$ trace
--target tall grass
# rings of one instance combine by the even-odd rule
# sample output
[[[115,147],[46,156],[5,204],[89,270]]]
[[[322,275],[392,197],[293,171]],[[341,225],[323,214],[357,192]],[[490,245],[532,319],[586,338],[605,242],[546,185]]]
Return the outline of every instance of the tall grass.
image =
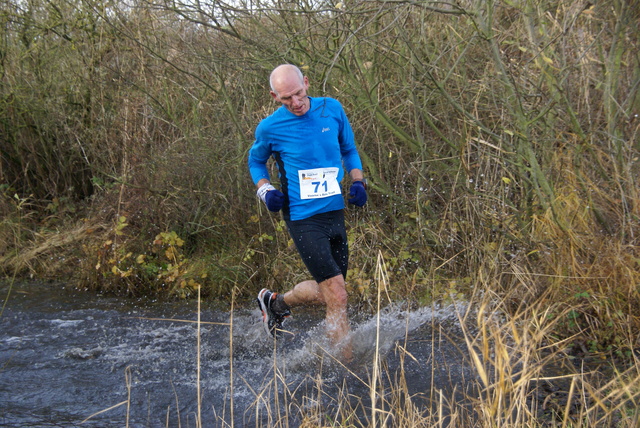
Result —
[[[500,278],[486,277],[479,286],[484,291],[475,294],[470,301],[466,311],[459,314],[466,363],[472,370],[463,391],[441,389],[443,385],[432,385],[430,390],[417,392],[409,390],[404,370],[407,361],[425,365],[425,370],[441,361],[418,361],[407,349],[407,343],[398,342],[394,351],[400,356],[400,365],[392,372],[385,363],[385,357],[377,348],[371,362],[364,362],[366,375],[349,372],[354,380],[364,383],[371,392],[366,405],[361,397],[350,396],[348,385],[344,385],[338,396],[323,394],[323,380],[316,379],[316,395],[323,398],[311,411],[294,394],[295,387],[288,385],[284,390],[285,400],[299,406],[307,426],[393,426],[402,427],[429,426],[476,427],[601,426],[636,426],[639,416],[637,407],[640,391],[637,387],[640,376],[638,361],[634,358],[630,364],[616,367],[615,362],[576,365],[568,351],[570,340],[559,340],[554,334],[555,327],[568,316],[570,309],[549,299],[546,294],[515,309],[509,309],[511,296],[501,297],[504,293],[495,289]],[[283,417],[270,417],[266,426],[289,426],[289,419],[276,408],[271,407],[271,414]],[[382,301],[382,293],[389,289],[388,277],[382,275],[377,279],[378,303]],[[273,382],[287,386],[286,375],[274,370]],[[520,272],[519,281],[534,281],[530,272]],[[425,405],[415,395],[432,397],[431,405]],[[383,261],[378,258],[378,269],[386,270]]]
[[[569,349],[570,339],[559,339],[554,333],[556,326],[569,316],[570,309],[561,302],[552,301],[545,295],[511,310],[510,297],[495,287],[500,278],[486,276],[482,281],[482,292],[475,293],[457,316],[461,337],[445,336],[455,346],[460,346],[460,363],[469,369],[462,382],[453,380],[451,385],[436,384],[424,385],[425,390],[416,391],[410,387],[405,369],[411,363],[433,372],[439,366],[458,362],[442,361],[433,355],[421,356],[411,352],[411,339],[408,335],[397,342],[392,352],[398,357],[394,365],[387,364],[388,355],[376,345],[369,360],[342,363],[330,349],[318,348],[308,359],[316,359],[319,370],[300,379],[299,373],[292,379],[279,361],[280,355],[275,346],[262,383],[249,382],[254,398],[243,408],[234,404],[234,353],[230,352],[230,376],[224,409],[213,409],[213,416],[202,416],[199,398],[196,420],[178,418],[178,426],[236,426],[238,419],[257,427],[385,427],[598,427],[603,426],[632,427],[637,425],[640,417],[638,410],[640,371],[637,356],[625,362],[616,361],[611,354],[603,353],[578,363]],[[391,287],[386,264],[382,257],[377,257],[376,304],[380,309],[389,301],[385,296]],[[200,310],[198,305],[196,369],[200,374]],[[327,383],[322,374],[324,365],[333,376],[338,369],[344,378]],[[354,396],[352,385],[357,382],[370,392],[368,396]],[[233,350],[233,305],[230,314],[229,348]],[[532,272],[519,272],[518,280],[524,282],[534,281]],[[130,399],[90,416],[88,420],[119,406],[130,405]],[[131,395],[130,376],[127,369],[127,392]],[[434,350],[438,347],[435,333],[431,345]],[[196,387],[199,392],[201,376],[197,375]],[[377,322],[376,338],[382,333]]]

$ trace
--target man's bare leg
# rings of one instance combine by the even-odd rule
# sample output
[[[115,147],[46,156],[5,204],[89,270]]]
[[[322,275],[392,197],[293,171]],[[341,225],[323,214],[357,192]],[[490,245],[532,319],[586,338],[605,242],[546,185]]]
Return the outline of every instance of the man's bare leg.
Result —
[[[350,330],[347,313],[347,294],[344,278],[341,274],[319,283],[312,280],[302,282],[298,284],[291,290],[284,294],[284,300],[287,305],[292,306],[311,304],[324,304],[326,308],[326,322],[327,334],[332,344],[336,345],[340,344],[348,335]],[[351,358],[351,348],[349,343],[343,343],[343,356]]]
[[[287,305],[292,306],[298,306],[312,304],[325,304],[324,300],[317,282],[313,280],[309,280],[296,284],[293,289],[284,294],[284,300]]]

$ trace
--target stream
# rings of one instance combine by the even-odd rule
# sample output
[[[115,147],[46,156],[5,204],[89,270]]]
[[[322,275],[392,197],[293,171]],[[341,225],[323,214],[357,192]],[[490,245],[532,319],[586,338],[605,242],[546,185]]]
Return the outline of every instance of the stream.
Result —
[[[474,376],[463,350],[453,345],[450,338],[460,335],[455,307],[425,308],[409,311],[400,308],[384,308],[378,316],[362,315],[352,308],[350,315],[355,359],[345,367],[332,355],[323,335],[323,311],[318,309],[297,309],[284,326],[292,332],[276,343],[263,331],[260,312],[253,301],[240,302],[233,311],[212,300],[201,302],[200,351],[198,356],[198,301],[157,301],[100,296],[91,293],[66,290],[62,285],[26,283],[9,285],[0,281],[0,295],[5,303],[0,320],[0,426],[21,427],[195,427],[200,416],[203,426],[269,426],[275,418],[288,417],[289,426],[299,426],[304,416],[300,410],[322,406],[328,413],[340,405],[341,398],[360,401],[362,410],[370,406],[372,370],[377,357],[383,362],[386,378],[393,378],[401,369],[406,376],[407,387],[417,406],[430,406],[437,398],[429,396],[432,390],[462,391],[466,381]],[[365,420],[367,411],[363,410],[360,418]]]

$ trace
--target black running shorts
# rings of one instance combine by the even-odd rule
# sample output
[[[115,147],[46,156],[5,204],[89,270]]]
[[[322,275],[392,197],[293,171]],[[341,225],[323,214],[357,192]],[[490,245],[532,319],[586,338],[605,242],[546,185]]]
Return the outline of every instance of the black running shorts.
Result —
[[[316,282],[321,282],[341,274],[346,278],[348,266],[348,246],[343,209],[315,215],[306,219],[294,221],[287,221],[288,230],[304,263]]]

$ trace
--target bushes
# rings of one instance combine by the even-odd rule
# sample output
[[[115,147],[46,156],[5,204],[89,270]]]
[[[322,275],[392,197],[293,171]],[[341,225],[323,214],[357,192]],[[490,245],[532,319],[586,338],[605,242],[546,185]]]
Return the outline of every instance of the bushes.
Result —
[[[551,298],[570,298],[584,291],[614,295],[613,307],[584,310],[607,317],[619,309],[634,323],[638,292],[633,282],[640,268],[632,262],[638,234],[638,112],[637,10],[623,2],[602,2],[586,10],[560,2],[465,3],[460,6],[386,2],[318,6],[303,2],[235,10],[217,2],[199,10],[196,5],[135,2],[126,7],[106,2],[66,1],[59,4],[10,2],[3,16],[0,104],[2,134],[1,187],[4,195],[2,233],[7,239],[1,254],[3,270],[43,276],[71,272],[75,281],[88,287],[132,293],[167,292],[182,295],[197,283],[216,295],[228,295],[234,285],[249,295],[263,285],[283,286],[306,275],[278,222],[256,200],[245,163],[255,125],[275,107],[267,93],[268,73],[280,62],[299,63],[311,80],[311,94],[339,97],[350,115],[370,183],[369,208],[349,213],[354,298],[367,299],[367,283],[373,275],[372,255],[381,252],[390,265],[397,295],[427,301],[489,283],[497,292],[520,286],[522,300],[553,287]],[[184,242],[171,266],[178,274],[173,285],[158,287],[159,265],[168,276],[166,252],[153,253],[154,237],[173,232]],[[84,230],[86,223],[99,232],[71,234],[78,240],[57,240],[56,251],[64,254],[55,269],[45,243],[68,230]],[[530,272],[535,283],[525,285],[513,279],[516,272]],[[617,272],[615,283],[603,272],[594,279],[583,263],[595,270]],[[611,246],[594,245],[613,239]]]

